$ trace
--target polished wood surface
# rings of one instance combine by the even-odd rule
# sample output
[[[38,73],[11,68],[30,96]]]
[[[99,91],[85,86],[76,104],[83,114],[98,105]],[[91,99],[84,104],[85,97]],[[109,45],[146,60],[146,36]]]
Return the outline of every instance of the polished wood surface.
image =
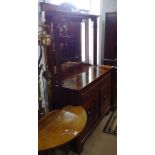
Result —
[[[61,85],[65,88],[73,89],[76,90],[80,90],[92,83],[92,82],[100,77],[105,75],[107,73],[112,69],[112,66],[103,65],[101,66],[97,66],[85,64],[83,64],[80,69],[75,70],[69,74],[68,75],[63,81],[63,85]]]
[[[93,57],[94,55],[93,63],[96,67],[97,63],[97,21],[98,15],[84,14],[79,12],[67,11],[60,7],[56,8],[56,7],[50,4],[44,3],[40,3],[41,7],[41,10],[45,11],[45,17],[46,21],[45,24],[47,24],[50,28],[51,26],[53,44],[51,44],[51,48],[48,48],[47,53],[48,57],[52,57],[53,55],[53,58],[48,58],[48,62],[50,73],[51,71],[52,77],[53,83],[54,83],[61,86],[62,85],[62,81],[64,77],[62,72],[63,68],[62,63],[66,62],[67,61],[72,61],[81,62],[81,57],[82,53],[81,48],[81,22],[86,23],[86,21],[90,20],[94,23],[93,30],[93,36],[94,34],[93,43],[94,43],[93,50]],[[54,68],[56,68],[56,72],[54,74]],[[86,28],[89,29],[89,27]]]
[[[54,109],[61,108],[67,105],[80,105],[84,107],[87,114],[87,123],[84,129],[77,138],[74,139],[74,144],[72,147],[75,152],[81,153],[83,149],[83,146],[86,140],[95,128],[99,122],[105,115],[109,110],[110,108],[110,100],[111,88],[110,90],[111,84],[111,72],[113,67],[111,66],[104,65],[100,66],[95,66],[87,64],[83,64],[71,72],[69,73],[64,77],[62,86],[54,86],[52,90],[53,90],[53,107]]]
[[[46,24],[50,26],[53,25],[53,29],[54,35],[52,35],[54,44],[48,51],[48,61],[49,69],[52,75],[52,104],[49,104],[50,110],[56,109],[60,109],[67,105],[81,106],[84,107],[87,114],[87,123],[83,131],[73,141],[72,148],[75,148],[75,152],[81,153],[82,151],[83,145],[87,138],[92,132],[101,118],[101,116],[105,115],[109,108],[110,104],[109,97],[110,99],[110,88],[111,72],[112,66],[97,66],[97,20],[98,16],[95,15],[83,14],[76,12],[68,12],[56,9],[54,9],[50,4],[46,4],[42,3],[42,8],[45,12]],[[81,37],[80,28],[81,30],[80,22],[85,22],[85,28],[89,30],[87,22],[89,18],[93,23],[93,32],[92,30],[94,36],[93,41],[93,54],[94,58],[93,61],[93,65],[85,64],[80,61],[81,57]],[[59,27],[61,27],[61,23],[67,23],[67,31],[61,32]],[[86,45],[88,37],[86,37]],[[87,48],[86,49],[86,53],[88,53]]]
[[[39,121],[38,128],[38,150],[40,151],[45,150],[56,147],[70,141],[71,140],[77,136],[83,129],[84,128],[87,121],[87,116],[85,111],[83,107],[79,106],[67,106],[60,110],[55,110],[50,112],[46,115]]]

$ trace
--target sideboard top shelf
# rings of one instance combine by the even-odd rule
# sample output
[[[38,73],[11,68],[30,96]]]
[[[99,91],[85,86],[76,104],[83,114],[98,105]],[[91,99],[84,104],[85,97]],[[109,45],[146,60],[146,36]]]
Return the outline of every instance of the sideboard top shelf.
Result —
[[[41,5],[41,10],[44,11],[45,11],[46,15],[47,15],[51,16],[50,15],[54,16],[52,15],[57,16],[62,16],[63,13],[63,17],[67,16],[65,17],[76,18],[86,19],[91,18],[93,20],[95,18],[99,17],[98,15],[86,14],[78,12],[69,11],[59,10],[54,10],[51,4],[47,3],[40,3]]]

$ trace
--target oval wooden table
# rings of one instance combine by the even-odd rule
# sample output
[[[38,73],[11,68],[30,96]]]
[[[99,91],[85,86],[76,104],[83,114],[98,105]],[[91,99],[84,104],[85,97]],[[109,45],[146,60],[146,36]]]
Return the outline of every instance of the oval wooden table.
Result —
[[[52,111],[39,120],[38,125],[38,151],[41,151],[51,149],[64,144],[70,141],[78,135],[84,128],[87,121],[87,116],[85,111],[83,107],[81,106],[67,106],[62,109]]]

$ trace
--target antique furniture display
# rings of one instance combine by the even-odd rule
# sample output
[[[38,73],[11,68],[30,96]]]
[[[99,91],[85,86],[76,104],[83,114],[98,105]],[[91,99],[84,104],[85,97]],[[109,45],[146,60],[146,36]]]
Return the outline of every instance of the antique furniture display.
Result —
[[[111,84],[111,73],[112,67],[110,66],[95,66],[87,64],[83,65],[76,70],[72,72],[65,77],[63,81],[63,85],[61,86],[53,86],[53,92],[52,96],[53,100],[53,107],[54,109],[58,108],[62,108],[63,106],[70,105],[80,105],[84,107],[86,111],[87,115],[87,123],[85,128],[82,132],[72,143],[73,148],[79,153],[82,152],[83,146],[83,145],[88,137],[92,132],[103,117],[109,111],[110,107]]]
[[[41,151],[51,149],[66,143],[68,142],[77,136],[83,129],[85,125],[87,120],[87,116],[85,111],[83,107],[79,106],[67,106],[62,109],[53,110],[39,120],[38,129],[38,150]]]
[[[92,132],[103,117],[109,111],[110,107],[111,83],[111,72],[113,67],[105,65],[101,66],[97,66],[97,21],[98,15],[83,14],[76,12],[68,12],[60,10],[53,10],[51,6],[47,4],[42,4],[42,10],[45,11],[46,24],[50,26],[52,34],[51,37],[53,43],[47,50],[48,68],[52,75],[52,104],[48,106],[50,106],[50,110],[56,109],[60,109],[68,105],[83,106],[87,114],[87,121],[86,125],[84,129],[70,144],[75,150],[79,154],[82,152],[83,146],[87,138]],[[93,23],[93,65],[83,62],[81,58],[82,53],[81,48],[81,29],[80,22],[88,22],[90,19]],[[85,52],[89,53],[88,51]]]
[[[86,65],[82,67],[82,71],[81,69],[77,70],[67,78],[67,76],[64,82],[63,86],[53,86],[53,108],[55,109],[59,109],[65,106],[70,105],[82,106],[85,110],[87,115],[87,121],[86,125],[84,129],[74,140],[70,142],[70,145],[74,148],[76,152],[81,153],[83,148],[83,144],[84,144],[87,138],[92,132],[95,128],[99,122],[108,111],[110,107],[110,98],[111,70],[112,66],[92,66]],[[53,138],[49,136],[49,135],[46,130],[44,133],[46,138],[49,139],[53,139]],[[57,135],[56,131],[53,132],[53,133]],[[59,137],[58,140],[59,142]]]
[[[62,83],[63,79],[63,72],[65,72],[71,68],[73,68],[79,64],[81,63],[81,24],[82,22],[86,23],[90,19],[93,23],[93,45],[94,43],[93,54],[94,58],[93,63],[95,66],[97,63],[97,21],[98,15],[82,14],[78,12],[67,12],[63,10],[53,10],[52,6],[49,4],[42,3],[42,10],[45,11],[46,24],[51,28],[51,33],[52,33],[51,37],[53,44],[46,50],[48,50],[47,54],[48,60],[48,66],[53,76],[52,77],[53,82],[54,82],[60,85]]]

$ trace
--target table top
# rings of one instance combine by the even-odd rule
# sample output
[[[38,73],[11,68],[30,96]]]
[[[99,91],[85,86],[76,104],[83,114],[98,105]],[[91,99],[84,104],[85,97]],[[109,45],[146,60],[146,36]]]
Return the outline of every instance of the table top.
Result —
[[[83,107],[81,106],[67,106],[62,109],[52,111],[39,120],[38,127],[38,150],[40,151],[50,149],[59,146],[68,142],[74,138],[82,131],[85,126],[87,120],[87,116],[85,111]]]

